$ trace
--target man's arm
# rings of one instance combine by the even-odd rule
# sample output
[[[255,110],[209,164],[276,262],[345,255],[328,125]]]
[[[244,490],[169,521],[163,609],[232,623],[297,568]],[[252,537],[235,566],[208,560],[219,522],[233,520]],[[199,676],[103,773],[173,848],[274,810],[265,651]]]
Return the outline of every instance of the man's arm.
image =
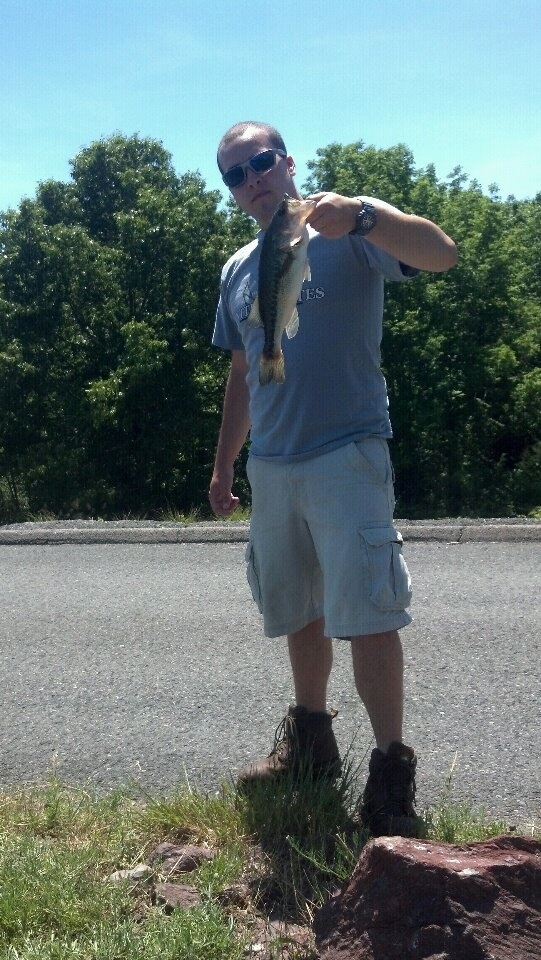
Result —
[[[233,350],[230,370],[225,392],[222,419],[213,473],[209,491],[209,498],[213,511],[217,516],[226,517],[232,514],[240,500],[232,494],[235,461],[246,439],[250,427],[248,389],[246,384],[247,364],[244,350]]]
[[[365,239],[403,263],[415,268],[435,272],[443,272],[454,266],[458,260],[455,243],[435,223],[425,218],[405,213],[381,200],[365,197],[376,209],[377,223]],[[329,239],[337,239],[354,229],[357,215],[362,207],[362,200],[358,198],[347,198],[335,193],[314,193],[310,198],[319,201],[309,221],[313,228]]]

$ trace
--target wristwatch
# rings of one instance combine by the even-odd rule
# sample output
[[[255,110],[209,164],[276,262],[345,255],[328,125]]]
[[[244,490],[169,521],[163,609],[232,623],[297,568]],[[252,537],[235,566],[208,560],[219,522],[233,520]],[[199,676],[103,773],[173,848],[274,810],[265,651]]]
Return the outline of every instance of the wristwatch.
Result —
[[[349,233],[360,236],[365,236],[377,225],[377,214],[373,205],[369,202],[363,200],[363,205],[356,218],[356,226]]]

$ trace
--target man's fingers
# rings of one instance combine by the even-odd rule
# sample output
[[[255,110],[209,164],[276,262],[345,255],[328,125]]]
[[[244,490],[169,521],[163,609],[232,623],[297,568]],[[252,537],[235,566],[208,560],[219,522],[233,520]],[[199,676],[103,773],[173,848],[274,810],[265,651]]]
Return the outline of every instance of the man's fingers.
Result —
[[[221,494],[212,492],[209,496],[210,503],[214,513],[218,516],[228,516],[235,510],[239,503],[239,498],[235,497],[230,494]]]

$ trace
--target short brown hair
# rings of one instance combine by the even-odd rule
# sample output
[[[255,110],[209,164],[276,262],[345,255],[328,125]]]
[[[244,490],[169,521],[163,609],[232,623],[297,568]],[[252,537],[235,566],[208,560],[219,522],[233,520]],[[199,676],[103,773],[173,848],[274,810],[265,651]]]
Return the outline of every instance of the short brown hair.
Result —
[[[286,147],[282,137],[278,130],[273,125],[258,121],[244,121],[235,124],[228,129],[222,137],[218,146],[217,155],[217,161],[219,169],[223,173],[219,158],[220,152],[236,139],[243,136],[249,128],[263,131],[268,135],[271,146],[277,149],[283,150],[287,153]]]

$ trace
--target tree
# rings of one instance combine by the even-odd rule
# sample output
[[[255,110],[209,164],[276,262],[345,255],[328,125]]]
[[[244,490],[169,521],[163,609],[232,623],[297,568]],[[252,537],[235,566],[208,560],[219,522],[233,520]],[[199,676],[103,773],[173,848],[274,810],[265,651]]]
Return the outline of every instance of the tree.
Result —
[[[409,209],[413,167],[413,156],[410,150],[403,144],[383,150],[378,150],[372,146],[367,147],[361,141],[345,146],[334,143],[317,151],[317,160],[308,162],[307,166],[311,173],[304,187],[311,192],[320,190],[337,192],[347,196],[363,195],[376,196],[404,209]]]
[[[312,163],[309,190],[328,189],[352,195],[376,195],[404,209],[433,219],[457,241],[459,264],[445,275],[422,274],[412,283],[387,285],[383,354],[395,439],[393,454],[397,467],[398,510],[404,514],[423,516],[448,514],[509,512],[532,508],[533,484],[527,480],[536,461],[529,447],[534,440],[518,425],[531,416],[532,432],[541,437],[541,421],[534,409],[539,359],[539,234],[538,205],[502,203],[495,188],[487,198],[474,180],[467,186],[467,175],[457,166],[444,183],[438,181],[433,166],[415,171],[411,154],[403,145],[382,152],[358,143],[343,147],[334,143],[318,152],[318,160]],[[515,484],[513,471],[526,455],[527,462]],[[521,256],[529,243],[534,253]],[[535,291],[533,296],[525,296],[525,288]]]
[[[88,146],[72,161],[70,182],[49,180],[39,184],[35,197],[0,217],[0,510],[4,517],[49,510],[58,515],[149,513],[205,506],[229,360],[210,346],[221,266],[231,252],[254,236],[254,224],[231,203],[222,210],[218,192],[208,191],[198,173],[175,174],[168,151],[157,140],[116,135]],[[402,144],[382,151],[359,142],[343,146],[335,143],[317,151],[306,188],[376,196],[437,222],[458,242],[459,264],[445,275],[422,273],[411,283],[388,284],[382,357],[390,395],[399,514],[415,516],[527,512],[541,505],[541,194],[532,201],[501,200],[496,187],[487,194],[458,167],[440,182],[432,165],[416,170],[410,150]]]
[[[49,181],[39,186],[35,201],[24,201],[19,210],[4,216],[1,226],[0,365],[4,403],[0,419],[0,475],[8,479],[12,498],[22,489],[32,511],[48,509],[56,513],[150,511],[172,506],[184,509],[200,504],[206,492],[219,416],[218,392],[226,374],[223,358],[209,350],[221,265],[229,252],[226,213],[218,210],[219,193],[207,191],[198,173],[176,177],[167,152],[155,141],[115,136],[86,148],[72,163],[73,183]]]

